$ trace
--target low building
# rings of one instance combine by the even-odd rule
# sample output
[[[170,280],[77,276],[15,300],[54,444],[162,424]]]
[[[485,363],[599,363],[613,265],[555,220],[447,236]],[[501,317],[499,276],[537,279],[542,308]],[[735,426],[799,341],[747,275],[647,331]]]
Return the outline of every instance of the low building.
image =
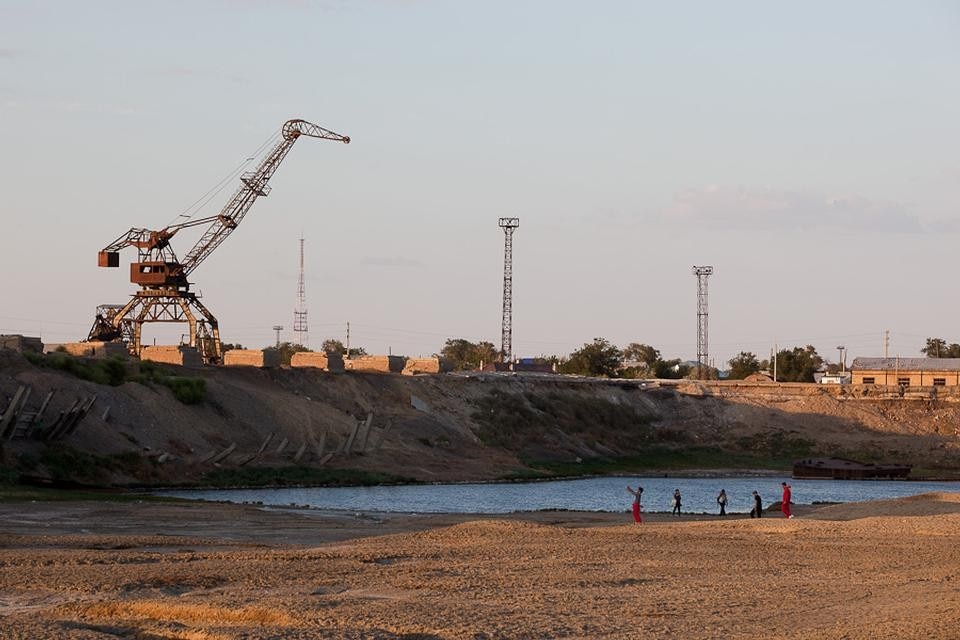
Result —
[[[291,358],[291,367],[298,368],[312,368],[330,372],[343,372],[345,368],[342,355],[338,353],[314,352],[295,352]]]
[[[9,335],[0,335],[0,349],[8,349],[22,353],[26,351],[38,353],[43,352],[43,344],[40,337],[33,337],[15,334]]]
[[[163,345],[161,346],[145,346],[141,348],[140,360],[181,366],[191,368],[199,368],[203,366],[202,358],[196,348],[188,346]]]
[[[533,359],[522,359],[512,362],[500,362],[486,363],[480,370],[484,372],[505,372],[528,373],[556,373],[556,365],[552,362]]]
[[[852,373],[848,371],[846,372],[835,372],[833,373],[825,372],[821,374],[814,374],[815,382],[822,384],[850,384],[852,380]]]
[[[281,362],[280,352],[276,349],[252,350],[233,349],[223,353],[223,362],[224,366],[248,366],[260,368],[275,368],[280,366]]]
[[[90,342],[50,343],[44,345],[44,353],[64,353],[76,357],[95,358],[99,359],[116,358],[128,359],[129,355],[126,343],[117,342],[88,341]]]
[[[852,379],[853,385],[874,385],[907,387],[942,386],[960,386],[960,358],[855,358],[851,366]]]

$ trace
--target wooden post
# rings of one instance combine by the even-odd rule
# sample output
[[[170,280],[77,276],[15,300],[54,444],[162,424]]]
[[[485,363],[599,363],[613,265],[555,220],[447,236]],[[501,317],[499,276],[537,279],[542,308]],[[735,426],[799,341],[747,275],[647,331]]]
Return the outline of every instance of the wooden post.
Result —
[[[380,433],[377,441],[374,446],[372,450],[374,452],[378,450],[382,444],[387,434],[393,425],[393,420],[389,420],[386,426],[382,429]]]
[[[363,435],[359,449],[360,452],[364,452],[366,451],[373,419],[374,414],[371,410],[365,422]]]
[[[27,388],[26,386],[21,385],[18,389],[3,415],[0,419],[0,437],[5,437],[9,425],[14,422],[14,418],[17,413],[17,408],[21,401]]]
[[[271,432],[266,438],[257,452],[257,456],[258,455],[262,454],[275,434],[275,432]]]
[[[223,451],[215,456],[211,461],[211,463],[215,464],[221,461],[231,454],[235,450],[237,446],[235,442],[228,447]]]
[[[319,442],[316,447],[317,457],[322,459],[323,455],[327,437],[327,432],[325,429],[321,434]]]
[[[301,458],[304,454],[306,450],[308,442],[304,441],[295,454],[293,458],[293,462],[299,462]]]
[[[344,451],[348,456],[351,452],[351,448],[356,437],[358,431],[363,421],[356,420],[350,435],[347,440]]]

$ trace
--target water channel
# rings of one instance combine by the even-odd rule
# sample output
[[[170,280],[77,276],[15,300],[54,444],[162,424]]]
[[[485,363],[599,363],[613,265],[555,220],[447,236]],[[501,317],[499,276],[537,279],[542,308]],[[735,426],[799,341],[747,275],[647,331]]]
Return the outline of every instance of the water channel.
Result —
[[[195,499],[283,506],[293,505],[336,510],[414,513],[473,513],[492,514],[555,509],[614,512],[628,510],[632,499],[625,486],[643,486],[643,509],[648,512],[669,512],[672,507],[672,496],[675,489],[681,490],[684,512],[717,512],[716,495],[725,488],[729,500],[727,512],[745,513],[750,511],[753,489],[759,492],[765,506],[781,498],[781,481],[791,483],[794,503],[847,502],[904,497],[934,491],[960,492],[960,482],[890,481],[793,480],[787,477],[758,477],[687,478],[677,477],[607,477],[521,483],[448,484],[353,487],[336,487],[157,491],[156,494]]]

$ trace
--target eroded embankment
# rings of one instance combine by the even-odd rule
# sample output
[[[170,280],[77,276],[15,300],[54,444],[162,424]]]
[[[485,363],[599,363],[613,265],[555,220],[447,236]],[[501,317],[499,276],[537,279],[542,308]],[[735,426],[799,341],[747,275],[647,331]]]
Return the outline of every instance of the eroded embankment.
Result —
[[[957,429],[960,406],[952,397],[891,399],[844,395],[816,385],[760,385],[612,382],[559,377],[437,375],[416,377],[359,373],[329,374],[313,370],[213,368],[185,372],[170,369],[170,374],[202,379],[204,390],[197,404],[186,404],[176,398],[172,386],[141,377],[113,386],[89,382],[6,353],[0,361],[0,393],[4,408],[21,385],[32,389],[26,409],[35,411],[51,391],[55,392],[34,432],[36,436],[79,401],[94,399],[90,410],[71,430],[52,439],[24,438],[4,442],[4,464],[31,475],[91,483],[253,483],[278,479],[271,469],[287,467],[283,482],[365,482],[394,478],[445,481],[530,477],[545,473],[571,474],[680,467],[785,467],[793,458],[816,454],[910,462],[926,469],[956,469],[960,464]]]

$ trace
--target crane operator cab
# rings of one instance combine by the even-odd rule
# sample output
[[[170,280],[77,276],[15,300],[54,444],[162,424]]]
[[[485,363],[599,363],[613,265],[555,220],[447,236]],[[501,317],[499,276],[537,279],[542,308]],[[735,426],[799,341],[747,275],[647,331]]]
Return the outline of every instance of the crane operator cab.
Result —
[[[158,286],[185,287],[187,283],[181,265],[175,262],[148,261],[144,262],[130,263],[130,281],[135,284],[149,287]]]

